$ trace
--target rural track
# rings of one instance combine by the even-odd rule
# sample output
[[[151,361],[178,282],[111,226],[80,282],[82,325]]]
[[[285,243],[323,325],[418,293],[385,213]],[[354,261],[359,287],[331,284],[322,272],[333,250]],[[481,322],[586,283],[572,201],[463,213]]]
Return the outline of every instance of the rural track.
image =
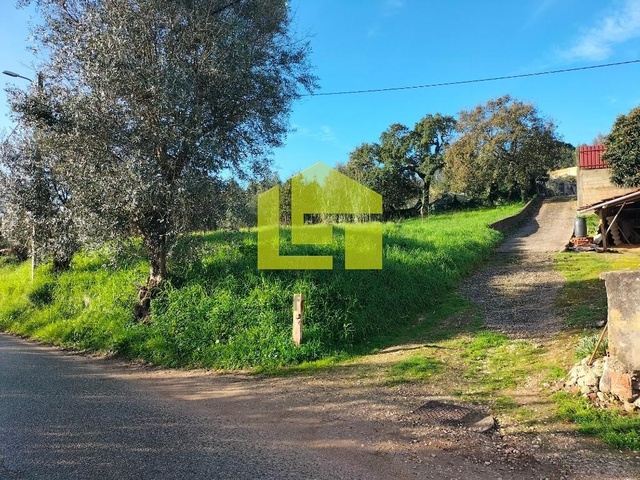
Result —
[[[576,213],[576,205],[573,199],[554,199],[543,200],[538,212],[530,218],[517,230],[505,239],[484,266],[462,284],[460,292],[483,312],[485,326],[489,329],[504,333],[513,338],[544,338],[561,330],[562,320],[554,307],[554,302],[564,282],[562,275],[554,269],[553,256],[565,246],[571,237]]]
[[[46,479],[364,479],[501,479],[505,480],[580,479],[592,476],[605,480],[635,479],[640,471],[640,458],[605,449],[595,441],[569,438],[558,445],[552,437],[553,447],[538,443],[539,435],[487,434],[454,427],[440,427],[424,424],[412,412],[424,401],[437,395],[438,384],[388,387],[349,364],[317,374],[275,378],[235,373],[226,375],[204,371],[167,370],[108,358],[71,354],[0,333],[0,480]],[[375,356],[375,371],[397,361],[396,353]]]

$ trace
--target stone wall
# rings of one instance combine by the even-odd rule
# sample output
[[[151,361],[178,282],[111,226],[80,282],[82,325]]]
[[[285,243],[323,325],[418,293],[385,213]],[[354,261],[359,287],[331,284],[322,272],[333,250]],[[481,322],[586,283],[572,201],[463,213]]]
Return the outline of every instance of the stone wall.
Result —
[[[577,203],[578,207],[595,204],[603,200],[622,195],[635,191],[638,188],[622,188],[614,186],[610,180],[610,169],[605,168],[599,169],[578,169],[577,178]]]

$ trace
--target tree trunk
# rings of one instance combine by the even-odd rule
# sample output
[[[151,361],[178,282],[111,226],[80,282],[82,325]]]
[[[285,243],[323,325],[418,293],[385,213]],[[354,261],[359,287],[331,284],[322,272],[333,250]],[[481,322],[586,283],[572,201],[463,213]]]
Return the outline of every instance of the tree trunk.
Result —
[[[156,288],[160,286],[165,279],[167,274],[166,257],[164,238],[161,244],[158,248],[153,251],[149,252],[150,260],[150,273],[146,283],[149,288]]]
[[[149,316],[151,311],[150,306],[151,301],[157,294],[159,288],[167,277],[167,270],[166,259],[167,255],[166,248],[166,242],[164,234],[145,239],[145,246],[149,257],[150,265],[150,272],[145,285],[141,287],[138,293],[139,302],[134,309],[134,314],[137,319],[144,322]]]
[[[53,261],[53,270],[56,272],[62,272],[68,270],[72,261],[72,257],[66,256],[54,256]]]
[[[491,183],[489,187],[488,198],[489,202],[493,203],[498,197],[498,188],[496,184],[495,183]]]
[[[423,180],[423,183],[421,195],[421,202],[420,213],[421,217],[427,216],[429,211],[430,197],[430,188],[431,180]]]

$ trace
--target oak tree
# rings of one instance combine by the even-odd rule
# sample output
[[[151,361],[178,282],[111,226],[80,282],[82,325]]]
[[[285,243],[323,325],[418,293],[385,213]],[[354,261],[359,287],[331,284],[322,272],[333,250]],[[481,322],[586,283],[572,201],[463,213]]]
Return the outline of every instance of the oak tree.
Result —
[[[553,122],[542,117],[533,104],[519,101],[507,95],[478,106],[469,111],[462,111],[459,115],[457,126],[458,138],[448,149],[446,155],[446,171],[454,189],[477,197],[486,198],[492,201],[498,198],[519,198],[524,199],[536,193],[538,182],[546,179],[548,171],[553,168],[562,143],[558,139]]]
[[[434,115],[429,114],[422,118],[414,127],[409,137],[410,147],[405,168],[411,171],[420,179],[421,184],[420,215],[428,213],[431,185],[437,173],[441,171],[445,165],[444,156],[445,150],[450,143],[455,132],[456,120],[450,116],[444,116],[438,113]]]
[[[406,208],[407,204],[417,196],[417,185],[412,174],[405,169],[406,161],[408,130],[402,125],[394,124],[382,134],[380,143],[364,143],[355,148],[350,154],[348,163],[342,168],[344,173],[360,183],[382,195],[383,211],[383,216],[389,219],[394,213]]]

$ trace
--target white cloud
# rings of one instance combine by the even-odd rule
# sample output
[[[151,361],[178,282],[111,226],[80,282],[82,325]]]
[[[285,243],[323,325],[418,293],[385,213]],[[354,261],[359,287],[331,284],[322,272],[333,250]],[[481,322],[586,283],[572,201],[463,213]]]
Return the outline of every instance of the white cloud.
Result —
[[[640,0],[626,0],[620,9],[613,11],[603,18],[594,26],[585,30],[573,46],[560,53],[564,60],[580,60],[599,61],[608,58],[612,53],[615,46],[640,36]]]
[[[543,15],[554,6],[558,3],[559,0],[541,0],[539,4],[537,6],[533,14],[533,16],[537,18]]]
[[[385,23],[391,17],[397,16],[406,6],[405,0],[384,0],[376,3],[377,4],[373,7],[375,14],[373,22],[366,30],[365,36],[370,39],[378,37],[383,28]]]
[[[336,141],[336,137],[335,133],[331,127],[327,125],[323,125],[318,128],[309,128],[295,124],[293,124],[292,127],[294,134],[327,143],[332,143]]]
[[[320,140],[324,142],[332,142],[336,140],[335,134],[334,133],[330,126],[324,125],[320,128]]]
[[[386,17],[393,16],[399,13],[405,6],[405,0],[386,0],[382,6],[381,17]]]

